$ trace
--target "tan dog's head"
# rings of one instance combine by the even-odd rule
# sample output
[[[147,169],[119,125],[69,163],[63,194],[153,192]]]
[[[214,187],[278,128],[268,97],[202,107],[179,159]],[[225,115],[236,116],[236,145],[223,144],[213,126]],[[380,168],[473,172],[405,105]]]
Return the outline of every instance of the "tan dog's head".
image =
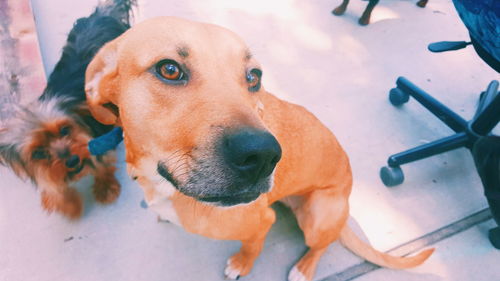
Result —
[[[124,128],[127,161],[134,176],[144,177],[161,188],[173,188],[197,200],[223,206],[229,206],[253,201],[261,194],[269,191],[272,183],[272,172],[281,155],[281,149],[276,139],[268,132],[259,115],[260,97],[265,94],[261,84],[262,71],[242,40],[235,34],[221,27],[168,17],[160,17],[140,23],[101,49],[89,66],[86,75],[86,90],[89,105],[95,118],[103,123],[120,125]]]

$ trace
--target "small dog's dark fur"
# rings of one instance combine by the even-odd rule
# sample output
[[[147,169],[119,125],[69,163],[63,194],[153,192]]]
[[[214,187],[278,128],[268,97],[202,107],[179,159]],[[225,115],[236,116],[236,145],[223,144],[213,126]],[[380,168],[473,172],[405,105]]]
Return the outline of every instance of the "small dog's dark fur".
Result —
[[[57,211],[71,218],[80,218],[83,208],[81,198],[77,191],[71,187],[71,183],[90,173],[96,178],[93,190],[96,200],[103,203],[113,202],[119,196],[120,186],[114,175],[114,153],[99,157],[90,156],[87,145],[89,140],[110,130],[111,127],[102,125],[92,117],[86,105],[84,86],[86,68],[96,53],[103,45],[119,36],[130,27],[129,21],[133,0],[108,0],[102,4],[88,17],[78,19],[70,32],[61,57],[50,77],[43,93],[36,102],[27,107],[17,107],[16,116],[7,122],[0,130],[0,163],[9,166],[18,176],[29,179],[40,188],[42,207],[49,212]]]
[[[375,6],[378,4],[379,0],[369,0],[369,2],[358,22],[361,25],[368,25],[370,21],[371,14]],[[342,4],[336,8],[331,12],[335,15],[340,15],[344,14],[348,5],[349,1],[350,0],[343,0]],[[428,1],[429,0],[419,0],[416,5],[420,7],[425,7]]]

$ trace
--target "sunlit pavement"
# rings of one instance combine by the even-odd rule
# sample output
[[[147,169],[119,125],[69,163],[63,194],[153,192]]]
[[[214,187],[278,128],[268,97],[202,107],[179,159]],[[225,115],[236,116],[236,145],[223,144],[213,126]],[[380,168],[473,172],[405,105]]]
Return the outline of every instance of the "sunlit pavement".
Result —
[[[345,15],[338,18],[330,13],[341,1],[303,1],[281,0],[267,1],[195,0],[177,1],[148,0],[140,2],[137,20],[163,15],[172,15],[222,25],[238,33],[248,44],[263,68],[263,84],[267,90],[284,99],[303,105],[315,114],[333,131],[349,155],[354,174],[354,185],[351,197],[351,224],[359,234],[380,250],[413,251],[422,247],[436,247],[436,252],[423,266],[409,270],[375,269],[343,248],[339,243],[334,243],[322,258],[315,279],[346,280],[358,275],[357,280],[436,281],[500,280],[500,252],[491,247],[486,232],[495,225],[484,210],[487,204],[469,152],[462,149],[403,166],[406,179],[403,184],[389,189],[379,179],[378,173],[389,155],[451,134],[450,130],[413,100],[400,108],[392,107],[387,97],[398,76],[405,76],[468,120],[473,116],[479,95],[491,80],[500,78],[469,48],[454,52],[436,54],[426,51],[427,44],[437,41],[468,40],[467,33],[450,0],[431,0],[424,9],[415,6],[415,1],[382,0],[373,12],[371,24],[363,28],[356,23],[367,2],[352,0]],[[19,179],[7,169],[0,168],[0,281],[105,280],[224,280],[223,271],[227,258],[239,248],[239,242],[212,240],[188,233],[174,225],[157,222],[155,213],[141,207],[142,191],[126,174],[123,147],[121,147],[118,174],[123,192],[115,204],[106,207],[94,203],[88,189],[92,179],[83,180],[79,187],[86,195],[86,211],[81,221],[71,222],[56,214],[48,216],[42,211],[35,188]],[[277,205],[278,221],[267,238],[266,245],[251,274],[239,280],[286,280],[287,273],[305,250],[302,236],[291,213],[283,206]],[[90,1],[32,0],[46,72],[50,71],[60,55],[60,51],[74,20],[91,12],[95,4]],[[35,90],[21,94],[21,102],[33,100],[40,92]],[[434,232],[444,227],[451,229],[450,237]],[[468,217],[466,231],[454,226]],[[2,64],[2,74],[12,70]],[[398,247],[416,239],[410,246]],[[10,3],[16,0],[4,0],[0,3]]]

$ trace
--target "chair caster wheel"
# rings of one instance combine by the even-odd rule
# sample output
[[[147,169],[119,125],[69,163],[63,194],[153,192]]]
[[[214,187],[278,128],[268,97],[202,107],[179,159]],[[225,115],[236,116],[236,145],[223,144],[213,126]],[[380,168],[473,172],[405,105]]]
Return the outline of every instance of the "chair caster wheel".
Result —
[[[388,187],[396,186],[397,185],[401,184],[404,180],[404,175],[402,169],[399,167],[391,167],[385,166],[387,167],[382,167],[380,171],[380,177],[383,183]]]
[[[500,227],[495,227],[497,228],[490,229],[489,234],[489,239],[491,243],[495,248],[500,250]]]
[[[409,94],[405,93],[405,92],[398,88],[392,88],[389,93],[389,99],[392,105],[397,106],[399,106],[409,101]]]

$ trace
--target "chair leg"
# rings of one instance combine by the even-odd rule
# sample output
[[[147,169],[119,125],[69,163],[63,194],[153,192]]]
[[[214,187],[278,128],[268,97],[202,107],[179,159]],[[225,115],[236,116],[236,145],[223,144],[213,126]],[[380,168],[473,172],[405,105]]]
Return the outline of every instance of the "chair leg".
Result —
[[[483,112],[486,107],[494,100],[498,93],[498,89],[499,85],[498,81],[494,80],[495,81],[490,82],[485,92],[481,93],[480,98],[479,104],[478,104],[474,118],[475,120],[479,115],[479,114]]]
[[[489,199],[488,202],[493,217],[497,224],[497,227],[495,228],[490,229],[489,234],[489,239],[492,244],[496,249],[500,249],[500,200],[493,200]]]
[[[422,145],[394,155],[390,156],[388,160],[388,165],[391,167],[397,167],[404,164],[412,162],[429,157],[435,155],[461,147],[465,147],[469,146],[469,136],[464,132],[463,132],[426,144]]]
[[[500,163],[500,137],[494,136],[486,136],[478,139],[474,145],[472,150],[472,154],[476,168],[484,188],[484,195],[486,196],[490,209],[492,215],[497,225],[500,226],[500,179],[499,175]],[[497,227],[490,230],[489,235],[490,242],[492,243],[495,248],[500,249],[500,227]]]
[[[490,229],[489,234],[489,239],[492,244],[496,249],[500,249],[500,227],[495,227],[497,228]]]
[[[464,119],[440,102],[412,83],[404,77],[399,77],[396,82],[397,88],[407,93],[417,100],[421,104],[453,130],[458,133],[458,132],[465,131],[468,125],[466,120]]]
[[[472,131],[477,134],[483,136],[488,134],[500,121],[500,95],[497,94],[499,85],[498,81],[492,81],[489,85],[480,103],[474,120],[471,125]]]
[[[399,165],[401,165],[412,162],[461,147],[470,147],[472,141],[465,131],[427,144],[426,144],[417,147],[394,155],[390,156],[388,160],[388,166],[380,168],[380,175],[382,182],[388,187],[396,186],[404,182],[404,174]]]

